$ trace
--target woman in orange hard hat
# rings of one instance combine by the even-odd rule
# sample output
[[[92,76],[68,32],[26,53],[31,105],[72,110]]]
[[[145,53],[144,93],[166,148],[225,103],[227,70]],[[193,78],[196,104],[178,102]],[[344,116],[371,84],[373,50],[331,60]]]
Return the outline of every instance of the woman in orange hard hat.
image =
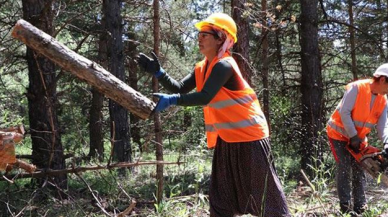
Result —
[[[236,62],[232,57],[229,50],[237,41],[237,28],[233,18],[223,13],[215,13],[194,26],[199,30],[198,37],[199,50],[206,57],[196,65],[193,71],[179,82],[171,78],[160,66],[157,56],[152,52],[153,59],[141,53],[137,60],[140,66],[157,77],[159,81],[166,89],[175,94],[153,94],[159,98],[155,111],[159,112],[172,105],[187,106],[204,106],[204,116],[208,148],[214,148],[214,154],[209,195],[211,217],[226,217],[249,213],[254,215],[270,217],[290,216],[281,184],[275,170],[269,139],[269,132],[266,120],[254,91],[243,78]],[[188,93],[195,88],[196,92]]]

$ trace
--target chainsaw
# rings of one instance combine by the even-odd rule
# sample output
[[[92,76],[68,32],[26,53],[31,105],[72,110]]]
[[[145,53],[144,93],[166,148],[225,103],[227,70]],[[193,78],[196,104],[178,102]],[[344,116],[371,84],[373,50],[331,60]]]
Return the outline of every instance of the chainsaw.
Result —
[[[384,152],[386,151],[382,151],[378,148],[372,146],[365,142],[363,142],[360,146],[359,152],[355,152],[350,146],[349,143],[346,147],[347,149],[356,160],[361,166],[364,170],[374,178],[380,179],[382,183],[388,187],[388,176],[384,174],[385,171],[388,167],[388,157],[387,153]]]

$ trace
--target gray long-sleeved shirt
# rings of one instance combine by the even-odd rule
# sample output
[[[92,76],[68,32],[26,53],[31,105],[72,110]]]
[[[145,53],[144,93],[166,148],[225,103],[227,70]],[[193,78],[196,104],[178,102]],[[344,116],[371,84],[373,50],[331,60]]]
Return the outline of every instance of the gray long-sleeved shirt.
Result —
[[[358,93],[358,89],[356,84],[354,84],[346,91],[342,99],[339,107],[339,111],[344,127],[350,138],[357,135],[357,131],[353,122],[351,115]],[[388,131],[387,112],[388,110],[386,105],[377,123],[376,127],[379,139],[384,143],[388,143]],[[370,110],[372,109],[376,96],[377,95],[372,94],[370,106]]]

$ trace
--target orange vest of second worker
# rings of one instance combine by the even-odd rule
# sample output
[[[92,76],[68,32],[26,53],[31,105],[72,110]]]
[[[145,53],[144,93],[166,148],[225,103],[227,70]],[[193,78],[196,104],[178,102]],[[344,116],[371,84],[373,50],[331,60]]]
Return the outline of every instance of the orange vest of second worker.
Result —
[[[254,91],[243,78],[237,64],[227,51],[221,59],[215,57],[208,67],[206,73],[206,59],[196,64],[195,69],[195,75],[197,90],[199,93],[202,89],[205,82],[210,75],[215,64],[221,60],[225,60],[229,62],[233,68],[234,72],[244,85],[244,90],[235,90],[235,91],[222,87],[208,105],[204,106],[204,115],[208,149],[209,148],[214,148],[218,136],[225,141],[230,143],[237,142],[247,142],[259,140],[269,136],[268,126],[256,95]]]
[[[347,89],[351,87],[353,84],[357,85],[358,91],[357,97],[351,115],[354,124],[357,131],[357,135],[364,140],[373,127],[375,127],[385,107],[387,99],[385,95],[376,95],[372,109],[370,109],[370,106],[372,94],[370,86],[372,79],[365,79],[363,80],[359,80],[351,83],[346,86]],[[350,136],[347,133],[345,129],[339,113],[339,109],[341,105],[339,104],[334,112],[331,117],[327,125],[327,133],[330,138],[337,140],[344,141],[348,141]]]

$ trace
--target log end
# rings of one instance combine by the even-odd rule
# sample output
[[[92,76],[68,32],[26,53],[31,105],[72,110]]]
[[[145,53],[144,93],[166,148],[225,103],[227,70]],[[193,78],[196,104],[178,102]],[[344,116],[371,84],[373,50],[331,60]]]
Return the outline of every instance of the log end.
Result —
[[[20,38],[19,36],[19,32],[22,31],[23,28],[22,27],[26,22],[25,20],[21,19],[17,21],[13,29],[11,34],[13,38],[19,39]]]

